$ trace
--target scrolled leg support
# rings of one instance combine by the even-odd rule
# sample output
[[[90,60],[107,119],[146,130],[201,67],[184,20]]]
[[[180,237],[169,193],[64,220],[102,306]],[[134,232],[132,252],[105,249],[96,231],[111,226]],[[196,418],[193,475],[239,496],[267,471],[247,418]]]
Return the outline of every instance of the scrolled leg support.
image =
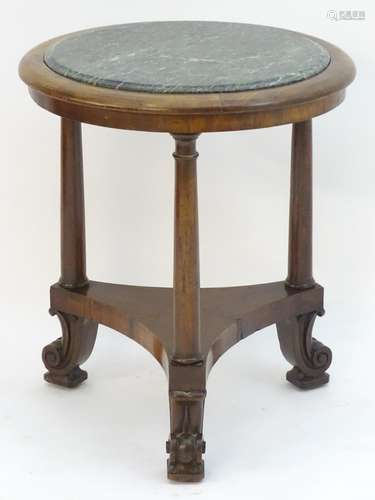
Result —
[[[313,312],[306,314],[297,316],[277,324],[277,329],[281,350],[285,358],[293,365],[293,369],[288,372],[286,377],[289,382],[302,389],[307,389],[316,388],[329,382],[329,374],[325,372],[330,366],[332,359],[332,354],[330,349],[319,341],[312,337],[312,330],[318,312]]]
[[[79,365],[87,360],[91,353],[95,343],[98,325],[93,321],[57,311],[51,310],[51,315],[57,315],[60,321],[62,329],[62,337],[43,348],[42,355],[43,361],[48,371],[44,374],[45,381],[55,384],[70,388],[75,387],[87,379],[87,372],[81,369]]]

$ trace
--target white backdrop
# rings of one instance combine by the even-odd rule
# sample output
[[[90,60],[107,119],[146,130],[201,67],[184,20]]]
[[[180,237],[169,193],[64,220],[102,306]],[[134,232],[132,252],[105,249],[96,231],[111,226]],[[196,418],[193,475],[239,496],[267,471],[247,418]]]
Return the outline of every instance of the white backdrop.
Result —
[[[349,7],[367,12],[365,21],[334,21],[327,19],[327,10],[345,10],[349,6],[335,0],[304,3],[299,1],[227,2],[189,0],[183,3],[169,0],[128,2],[87,0],[56,2],[16,0],[2,4],[1,57],[2,118],[0,128],[2,180],[0,184],[1,261],[0,436],[0,499],[75,500],[79,498],[182,498],[198,495],[205,499],[230,497],[259,499],[373,498],[375,446],[375,393],[373,385],[375,275],[374,252],[375,181],[374,161],[370,151],[374,138],[374,126],[370,127],[370,117],[374,115],[374,8],[368,0]],[[47,385],[42,379],[41,347],[61,335],[57,319],[48,317],[49,285],[59,277],[59,118],[35,106],[17,75],[17,64],[24,53],[37,43],[63,33],[105,24],[164,19],[192,19],[249,22],[283,27],[322,37],[346,50],[355,62],[359,73],[342,106],[314,121],[314,276],[326,288],[326,316],[316,322],[314,334],[334,350],[330,384],[319,390],[303,393],[284,381],[288,367],[279,350],[274,327],[252,336],[228,352],[215,367],[209,379],[205,419],[206,481],[192,486],[167,482],[164,443],[169,433],[167,387],[163,373],[148,353],[131,341],[101,326],[94,353],[86,364],[90,379],[74,392]],[[264,130],[202,135],[198,141],[201,278],[202,286],[248,284],[282,279],[286,276],[290,125]],[[120,131],[84,125],[88,271],[91,279],[122,283],[170,286],[172,281],[173,142],[169,135]]]

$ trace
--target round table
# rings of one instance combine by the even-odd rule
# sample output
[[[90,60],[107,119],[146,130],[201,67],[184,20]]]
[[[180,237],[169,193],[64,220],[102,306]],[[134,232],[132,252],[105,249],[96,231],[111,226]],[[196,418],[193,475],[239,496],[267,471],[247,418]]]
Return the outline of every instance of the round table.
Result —
[[[88,377],[80,366],[89,356],[94,346],[98,324],[109,326],[133,339],[152,353],[166,371],[169,380],[170,434],[167,444],[169,478],[179,481],[198,481],[204,476],[203,416],[207,376],[214,363],[229,348],[252,333],[272,324],[276,324],[281,351],[293,367],[286,378],[300,389],[314,388],[328,382],[327,369],[331,362],[331,350],[311,336],[315,317],[323,314],[323,288],[314,281],[312,271],[312,118],[327,112],[343,102],[346,88],[355,77],[355,69],[351,60],[342,50],[322,40],[291,31],[249,24],[187,21],[125,24],[87,30],[59,37],[41,44],[26,54],[20,63],[20,75],[37,104],[61,117],[61,278],[51,288],[51,313],[58,315],[62,328],[62,337],[43,348],[43,359],[48,371],[45,375],[46,381],[68,387],[75,387]],[[287,279],[280,282],[227,288],[201,288],[199,280],[198,212],[196,165],[197,161],[196,141],[200,133],[261,128],[292,123],[289,258]],[[143,287],[89,281],[86,275],[84,204],[81,129],[81,122],[122,129],[170,133],[175,141],[174,288]]]

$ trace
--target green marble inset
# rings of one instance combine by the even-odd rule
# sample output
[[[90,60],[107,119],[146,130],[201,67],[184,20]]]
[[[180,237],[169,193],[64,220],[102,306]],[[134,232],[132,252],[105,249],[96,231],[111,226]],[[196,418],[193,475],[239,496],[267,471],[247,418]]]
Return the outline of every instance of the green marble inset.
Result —
[[[273,27],[238,23],[191,21],[167,21],[125,24],[92,29],[68,35],[48,48],[44,60],[50,69],[70,79],[105,88],[161,93],[202,93],[225,92],[270,88],[302,81],[323,71],[330,63],[330,55],[326,49],[306,36]]]

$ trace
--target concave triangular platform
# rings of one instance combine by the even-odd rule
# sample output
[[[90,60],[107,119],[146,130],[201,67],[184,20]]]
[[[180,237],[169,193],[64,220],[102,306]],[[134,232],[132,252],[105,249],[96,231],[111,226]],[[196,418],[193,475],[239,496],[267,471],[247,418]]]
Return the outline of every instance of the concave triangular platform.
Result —
[[[70,290],[56,284],[51,287],[51,307],[55,310],[90,319],[114,329],[133,339],[144,347],[167,369],[168,363],[172,356],[173,326],[173,288],[146,287],[112,284],[90,281],[88,286],[80,289]],[[323,310],[323,288],[318,285],[313,288],[305,290],[295,290],[285,287],[284,281],[266,284],[220,288],[201,288],[201,319],[202,353],[207,360],[207,367],[211,368],[217,359],[228,349],[242,339],[258,330],[289,317],[310,312]]]

